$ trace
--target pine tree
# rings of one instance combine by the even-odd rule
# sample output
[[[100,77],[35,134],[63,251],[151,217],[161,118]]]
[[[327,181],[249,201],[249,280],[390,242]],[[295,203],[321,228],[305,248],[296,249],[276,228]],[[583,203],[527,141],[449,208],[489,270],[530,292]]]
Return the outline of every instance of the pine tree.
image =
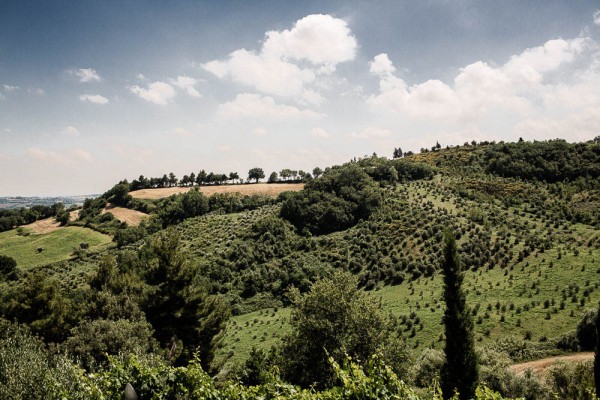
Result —
[[[477,359],[474,348],[473,321],[470,313],[466,305],[466,296],[462,288],[464,278],[457,253],[456,240],[451,232],[446,232],[444,241],[445,241],[443,270],[444,278],[444,300],[447,305],[443,319],[446,339],[445,350],[446,360],[441,373],[441,384],[444,399],[450,399],[457,390],[461,399],[470,399],[475,397],[475,392],[478,382],[478,372]]]

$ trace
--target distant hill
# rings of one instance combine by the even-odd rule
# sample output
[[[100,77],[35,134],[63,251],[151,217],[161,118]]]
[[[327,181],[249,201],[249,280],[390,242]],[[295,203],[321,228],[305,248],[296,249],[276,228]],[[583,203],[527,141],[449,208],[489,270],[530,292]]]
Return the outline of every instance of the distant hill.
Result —
[[[56,203],[63,203],[66,208],[75,205],[77,206],[82,205],[87,198],[95,198],[99,196],[99,194],[92,194],[88,195],[70,196],[46,197],[12,196],[0,197],[0,209],[15,209],[25,207],[30,207],[38,205],[43,206],[50,206]]]

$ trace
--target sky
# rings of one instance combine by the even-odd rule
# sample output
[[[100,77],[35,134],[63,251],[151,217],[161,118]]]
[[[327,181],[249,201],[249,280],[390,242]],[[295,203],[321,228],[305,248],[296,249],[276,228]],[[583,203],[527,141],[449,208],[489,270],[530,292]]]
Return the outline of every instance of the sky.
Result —
[[[251,167],[262,167],[267,175],[284,168],[311,171],[373,154],[390,157],[395,147],[414,151],[437,144],[458,145],[470,140],[541,140],[561,138],[571,141],[589,140],[600,134],[600,1],[386,1],[261,0],[257,1],[0,1],[0,196],[45,196],[102,193],[122,179],[159,176],[173,171],[178,177],[203,169],[217,173],[238,172],[243,178]]]

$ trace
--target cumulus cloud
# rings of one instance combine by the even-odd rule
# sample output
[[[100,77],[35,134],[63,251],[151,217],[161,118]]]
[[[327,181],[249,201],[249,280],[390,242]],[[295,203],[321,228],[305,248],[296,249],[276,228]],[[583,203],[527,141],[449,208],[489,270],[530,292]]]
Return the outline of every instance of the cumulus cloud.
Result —
[[[72,126],[67,126],[61,133],[64,135],[74,137],[80,136],[80,132],[79,131],[76,127]]]
[[[370,72],[374,74],[383,76],[390,75],[396,70],[391,61],[386,53],[381,53],[373,58],[369,65],[370,65]]]
[[[159,105],[166,105],[170,103],[176,95],[174,88],[169,84],[165,82],[157,81],[150,84],[147,89],[137,86],[137,85],[129,87],[130,91],[145,100]]]
[[[368,97],[368,102],[374,109],[390,111],[403,114],[413,118],[461,121],[474,121],[499,108],[522,115],[529,113],[542,96],[547,94],[549,85],[544,80],[548,73],[559,70],[562,66],[571,63],[589,46],[591,38],[577,38],[569,40],[558,39],[548,41],[544,45],[526,50],[520,54],[513,56],[503,66],[494,66],[482,61],[478,61],[462,68],[451,85],[435,79],[410,86],[402,79],[394,75],[395,68],[385,53],[376,56],[370,64],[370,72],[380,78],[380,87],[379,94]]]
[[[6,93],[7,92],[11,92],[21,89],[19,88],[21,87],[12,85],[4,84],[3,83],[3,87]]]
[[[286,120],[291,119],[312,119],[322,117],[322,115],[313,111],[305,109],[300,109],[289,105],[277,104],[273,98],[268,96],[262,96],[257,94],[243,93],[236,96],[235,100],[220,105],[218,111],[218,115],[222,117],[235,118],[244,117],[256,119]]]
[[[596,10],[593,15],[593,20],[594,24],[599,25],[600,25],[600,9],[598,10]]]
[[[226,60],[214,60],[201,65],[204,69],[219,78],[231,78],[233,81],[253,87],[263,92],[274,95],[295,97],[312,104],[321,104],[324,100],[322,96],[307,87],[320,75],[333,73],[337,64],[354,59],[357,47],[357,43],[345,21],[326,15],[308,15],[297,21],[292,29],[288,30],[267,32],[262,46],[259,51],[240,49],[233,51]]]
[[[27,154],[33,159],[42,162],[57,164],[71,164],[81,162],[93,162],[93,157],[89,152],[83,149],[72,149],[65,152],[57,152],[50,150],[44,150],[36,147],[27,149]]]
[[[186,91],[187,94],[193,97],[202,97],[201,95],[194,87],[199,81],[195,79],[187,76],[178,76],[177,79],[170,79],[171,84]]]
[[[89,68],[82,68],[80,69],[74,69],[68,70],[69,73],[77,77],[81,83],[85,83],[97,81],[102,81],[100,76],[95,69]]]
[[[109,100],[103,96],[99,95],[92,95],[86,94],[80,96],[80,100],[83,102],[88,102],[96,104],[103,105],[109,103]]]

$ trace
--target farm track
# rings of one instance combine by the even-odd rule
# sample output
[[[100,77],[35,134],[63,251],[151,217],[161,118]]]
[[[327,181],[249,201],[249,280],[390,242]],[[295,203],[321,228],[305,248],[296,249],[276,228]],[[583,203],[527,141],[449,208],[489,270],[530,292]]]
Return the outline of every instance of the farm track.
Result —
[[[556,362],[576,363],[585,362],[594,359],[594,352],[584,352],[565,356],[561,356],[551,357],[533,361],[513,365],[509,368],[518,375],[524,374],[526,370],[531,370],[534,375],[544,375]]]

